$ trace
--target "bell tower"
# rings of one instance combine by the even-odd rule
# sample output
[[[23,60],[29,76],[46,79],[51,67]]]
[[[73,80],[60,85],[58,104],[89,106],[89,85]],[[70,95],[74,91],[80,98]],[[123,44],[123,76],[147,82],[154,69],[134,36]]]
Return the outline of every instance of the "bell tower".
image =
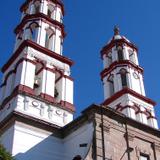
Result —
[[[127,116],[147,125],[149,125],[155,128],[158,128],[157,122],[154,111],[155,102],[150,99],[146,97],[144,86],[143,77],[143,68],[139,66],[138,57],[138,51],[137,47],[126,38],[120,35],[119,27],[114,27],[114,35],[112,39],[105,45],[101,51],[101,55],[103,62],[104,69],[101,73],[101,78],[103,82],[104,92],[104,100],[103,105],[106,105],[118,111],[123,113]]]
[[[17,148],[20,144],[13,144],[14,141],[18,143],[18,136],[21,136],[27,128],[24,123],[28,123],[32,124],[29,128],[34,124],[30,121],[39,123],[39,127],[45,124],[58,128],[61,128],[72,121],[75,110],[73,103],[73,79],[71,75],[70,67],[74,64],[72,60],[63,56],[63,42],[66,35],[64,29],[63,21],[64,11],[64,4],[59,0],[27,0],[21,7],[22,16],[20,24],[16,27],[14,31],[16,35],[16,41],[13,53],[5,65],[2,67],[3,77],[2,83],[0,87],[0,115],[1,141],[5,146],[13,155],[17,155]],[[29,132],[22,136],[26,139],[26,150],[35,145],[33,137],[33,144],[29,144]],[[21,125],[21,132],[16,131],[17,117],[19,117],[23,122],[23,128]]]

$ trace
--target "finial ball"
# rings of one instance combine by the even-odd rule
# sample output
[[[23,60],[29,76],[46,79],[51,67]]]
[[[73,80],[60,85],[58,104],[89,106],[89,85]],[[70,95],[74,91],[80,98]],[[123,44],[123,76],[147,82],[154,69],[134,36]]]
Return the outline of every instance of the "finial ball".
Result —
[[[114,35],[119,35],[120,31],[119,27],[117,26],[115,26],[114,29]]]

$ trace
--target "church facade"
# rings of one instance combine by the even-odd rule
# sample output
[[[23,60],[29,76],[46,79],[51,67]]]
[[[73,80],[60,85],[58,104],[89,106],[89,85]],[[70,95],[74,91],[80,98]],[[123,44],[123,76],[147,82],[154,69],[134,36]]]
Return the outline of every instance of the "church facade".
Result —
[[[154,111],[155,102],[147,97],[146,97],[143,79],[143,68],[139,66],[138,57],[138,50],[136,46],[125,37],[120,35],[119,27],[114,27],[114,37],[101,49],[101,56],[103,63],[103,69],[100,74],[104,90],[104,101],[99,105],[93,104],[85,109],[79,117],[74,120],[73,117],[75,110],[73,99],[74,80],[71,76],[71,68],[74,62],[63,55],[63,41],[65,37],[64,24],[63,26],[64,6],[60,0],[26,0],[20,9],[22,13],[22,19],[19,25],[15,28],[16,42],[13,53],[2,69],[3,77],[0,89],[0,141],[11,154],[18,160],[32,160],[36,159],[43,160],[60,160],[64,159],[69,160],[160,160],[160,133]]]

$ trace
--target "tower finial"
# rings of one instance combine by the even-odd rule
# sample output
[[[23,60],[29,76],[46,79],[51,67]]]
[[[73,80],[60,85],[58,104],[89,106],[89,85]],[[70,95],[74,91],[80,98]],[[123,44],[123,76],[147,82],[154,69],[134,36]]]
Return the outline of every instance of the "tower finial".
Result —
[[[114,29],[114,35],[119,35],[120,31],[119,27],[117,26],[115,26]]]

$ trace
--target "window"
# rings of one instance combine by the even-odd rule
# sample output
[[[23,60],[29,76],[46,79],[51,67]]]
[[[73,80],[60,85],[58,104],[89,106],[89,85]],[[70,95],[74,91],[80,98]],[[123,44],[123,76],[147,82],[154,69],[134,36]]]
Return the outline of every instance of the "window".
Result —
[[[110,75],[108,79],[109,85],[110,96],[112,96],[114,93],[115,92],[114,87],[113,75]]]
[[[123,55],[123,51],[124,50],[120,49],[118,51],[118,60],[120,61],[124,59]]]
[[[46,31],[45,45],[46,48],[52,50],[54,50],[54,45],[53,47],[54,41],[53,43],[54,31],[50,28],[49,27]]]
[[[141,152],[140,156],[140,160],[150,160],[149,155],[143,154]]]
[[[118,47],[117,51],[118,57],[118,61],[120,61],[124,60],[123,50],[122,47]]]
[[[122,87],[123,88],[128,86],[127,81],[127,71],[125,69],[121,69],[120,72],[121,77]]]
[[[30,33],[29,38],[30,39],[36,42],[37,40],[37,35],[38,27],[39,27],[38,23],[33,22],[33,23],[30,24],[28,28],[30,29]]]
[[[110,54],[107,56],[108,62],[108,67],[112,62],[112,54]]]
[[[54,16],[54,6],[50,5],[48,5],[48,9],[47,13],[48,17],[52,18],[53,20]]]
[[[129,57],[130,61],[133,61],[131,62],[136,63],[135,57],[135,53],[134,52],[130,50],[129,53]]]
[[[37,1],[32,5],[34,5],[32,14],[35,14],[40,12],[40,3],[41,2]]]

